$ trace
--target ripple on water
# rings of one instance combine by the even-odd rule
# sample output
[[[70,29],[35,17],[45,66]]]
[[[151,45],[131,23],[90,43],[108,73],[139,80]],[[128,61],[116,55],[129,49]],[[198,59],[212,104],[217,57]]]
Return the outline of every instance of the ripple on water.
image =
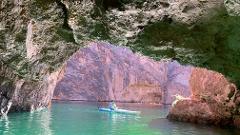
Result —
[[[164,118],[153,119],[149,124],[149,127],[154,128],[152,129],[157,130],[160,132],[164,135],[240,135],[240,130],[228,128],[224,129],[223,128],[210,126],[204,125],[200,125],[188,123],[180,122],[169,121],[168,119]]]

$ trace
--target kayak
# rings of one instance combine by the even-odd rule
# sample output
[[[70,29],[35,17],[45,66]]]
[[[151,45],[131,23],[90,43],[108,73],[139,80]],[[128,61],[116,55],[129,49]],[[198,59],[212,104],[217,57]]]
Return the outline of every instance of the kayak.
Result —
[[[99,108],[99,111],[102,111],[112,113],[116,113],[127,114],[131,114],[136,115],[142,113],[139,111],[133,111],[122,109],[117,109],[113,110],[109,108]]]

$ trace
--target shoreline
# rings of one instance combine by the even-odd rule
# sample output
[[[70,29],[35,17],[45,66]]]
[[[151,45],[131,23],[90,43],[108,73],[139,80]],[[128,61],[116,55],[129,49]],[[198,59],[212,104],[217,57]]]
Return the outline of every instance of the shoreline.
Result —
[[[60,99],[62,100],[56,99],[52,99],[52,103],[64,102],[67,103],[67,102],[72,103],[78,103],[76,102],[83,103],[91,103],[102,104],[106,104],[112,101],[104,101],[88,100],[64,100]],[[152,103],[148,103],[132,102],[116,101],[113,102],[120,104],[118,105],[131,105],[142,106],[146,106],[161,107],[170,106],[172,105],[158,104]]]

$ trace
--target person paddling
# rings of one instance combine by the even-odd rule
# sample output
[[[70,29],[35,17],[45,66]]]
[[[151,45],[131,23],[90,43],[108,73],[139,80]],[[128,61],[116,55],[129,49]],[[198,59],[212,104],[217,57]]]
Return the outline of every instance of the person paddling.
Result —
[[[115,110],[118,109],[116,105],[113,101],[113,99],[109,104],[109,106],[108,106],[111,110]]]
[[[115,103],[114,103],[112,99],[109,103],[107,108],[99,108],[99,111],[108,112],[112,114],[118,113],[123,114],[138,115],[142,112],[138,111],[134,111],[122,109],[119,109]]]

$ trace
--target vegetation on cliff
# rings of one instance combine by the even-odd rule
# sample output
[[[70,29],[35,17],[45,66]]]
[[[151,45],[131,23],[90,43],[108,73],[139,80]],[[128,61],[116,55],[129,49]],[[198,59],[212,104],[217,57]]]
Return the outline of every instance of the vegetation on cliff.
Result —
[[[177,60],[182,63],[187,64],[203,67],[220,72],[227,76],[232,82],[236,83],[240,87],[240,45],[240,17],[233,16],[229,16],[226,12],[220,12],[220,13],[205,21],[197,24],[193,26],[189,27],[188,26],[167,21],[161,22],[157,22],[153,24],[146,26],[142,32],[138,36],[132,48],[137,51],[140,51],[144,54],[152,57],[156,59],[169,58]]]

